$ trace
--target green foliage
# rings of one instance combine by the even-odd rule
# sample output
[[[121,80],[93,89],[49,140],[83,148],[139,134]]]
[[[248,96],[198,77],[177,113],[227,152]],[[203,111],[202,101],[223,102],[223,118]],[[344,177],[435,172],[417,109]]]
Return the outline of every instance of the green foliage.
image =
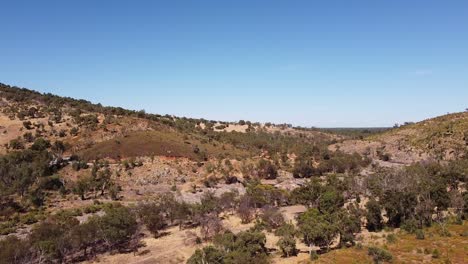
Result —
[[[287,196],[286,191],[278,189],[271,185],[262,184],[258,181],[253,180],[248,183],[246,192],[249,197],[251,202],[256,208],[260,208],[266,205],[279,205],[285,203]]]
[[[284,224],[277,228],[274,233],[275,233],[276,236],[289,236],[294,237],[297,235],[297,231],[294,225],[289,223],[284,223]]]
[[[401,229],[402,229],[409,233],[414,234],[420,228],[421,228],[418,224],[418,222],[414,219],[407,219],[409,220],[405,220],[401,225]]]
[[[76,161],[72,163],[72,168],[76,171],[80,171],[82,169],[88,169],[89,167],[86,162],[82,161]]]
[[[203,264],[207,263],[214,264],[220,264],[225,263],[224,261],[224,257],[225,253],[223,251],[216,248],[212,246],[208,246],[201,249],[197,249],[193,255],[188,259],[187,264]]]
[[[303,237],[303,241],[308,245],[314,245],[318,246],[322,248],[329,248],[333,240],[339,233],[339,228],[337,224],[338,219],[334,219],[335,215],[325,214],[320,213],[320,211],[314,208],[308,210],[302,214],[298,218],[298,222],[299,230]]]
[[[41,137],[36,139],[31,147],[32,150],[39,151],[43,151],[50,147],[51,146],[50,141],[47,140]]]
[[[388,234],[386,237],[387,244],[388,243],[392,244],[394,243],[398,240],[397,239],[395,235],[396,234]]]
[[[135,218],[128,208],[119,205],[105,206],[105,214],[102,216],[92,216],[87,222],[80,224],[81,223],[74,217],[81,214],[81,210],[72,210],[60,211],[34,226],[29,236],[23,240],[19,240],[14,237],[10,237],[5,240],[0,240],[0,263],[33,263],[42,262],[51,263],[74,262],[88,258],[86,249],[90,248],[93,251],[103,251],[115,248],[128,247],[128,243],[134,238],[137,230],[137,223]]]
[[[80,196],[82,200],[86,199],[89,192],[94,192],[94,198],[97,198],[98,194],[102,196],[106,195],[106,191],[108,191],[114,201],[118,199],[118,192],[120,191],[120,187],[115,184],[111,177],[111,172],[108,167],[108,164],[96,162],[92,168],[91,175],[87,175],[79,177],[75,183],[72,190],[76,194]]]
[[[318,253],[316,251],[312,250],[311,252],[310,250],[310,260],[317,260],[319,257]]]
[[[380,204],[375,200],[371,198],[366,205],[367,213],[366,211],[367,229],[370,231],[378,231],[382,230],[383,226],[383,221]]]
[[[260,219],[265,225],[268,230],[276,229],[285,223],[284,218],[282,214],[278,208],[271,206],[266,206],[261,210]]]
[[[379,197],[380,204],[387,214],[388,218],[387,224],[392,227],[398,227],[402,226],[410,232],[414,232],[416,229],[431,225],[433,220],[432,215],[436,214],[440,216],[440,212],[452,206],[460,213],[462,205],[458,199],[452,199],[448,190],[452,188],[458,189],[458,185],[463,177],[463,173],[464,163],[456,162],[445,165],[441,165],[436,163],[418,164],[406,167],[404,170],[384,170],[369,178],[366,184],[374,197]]]
[[[61,259],[65,256],[63,248],[67,244],[65,238],[64,234],[68,232],[75,226],[79,224],[78,220],[70,216],[66,215],[56,215],[43,222],[42,222],[35,226],[31,233],[30,238],[31,243],[35,250],[41,252],[48,260]]]
[[[224,250],[229,250],[225,257],[225,263],[266,263],[267,261],[267,250],[265,246],[266,238],[264,234],[259,232],[241,232],[234,236],[234,240],[233,243],[224,245]]]
[[[331,184],[322,184],[319,179],[314,178],[308,181],[306,185],[296,189],[292,193],[292,198],[298,203],[303,204],[309,207],[316,207],[322,212],[331,212],[335,211],[343,206],[344,204],[343,190],[338,186]]]
[[[165,226],[165,220],[162,214],[162,210],[160,205],[156,203],[146,203],[148,204],[143,204],[138,207],[137,212],[138,210],[138,215],[139,217],[146,226],[151,233],[156,237],[159,235],[159,231]]]
[[[312,162],[311,160],[304,159],[300,159],[295,162],[293,170],[293,177],[296,178],[309,178],[314,175],[320,175],[319,171],[313,167]]]
[[[376,264],[384,262],[391,262],[393,259],[393,257],[390,252],[386,251],[386,250],[375,247],[369,247],[368,250],[368,255],[372,257],[373,260]]]
[[[257,167],[258,171],[258,176],[263,179],[276,179],[278,175],[276,166],[271,163],[271,161],[263,159],[262,158],[259,162]]]
[[[348,210],[343,209],[339,210],[333,214],[335,214],[334,219],[335,217],[338,226],[340,237],[340,245],[342,246],[347,244],[354,245],[355,241],[355,235],[361,231],[361,212],[353,207],[348,207]]]
[[[23,241],[14,236],[9,236],[4,239],[0,240],[0,264],[13,264],[28,263],[31,257],[31,253],[29,249],[30,246],[27,241]]]
[[[280,249],[282,253],[283,257],[287,257],[294,256],[297,254],[296,241],[293,236],[282,236],[277,243],[277,245]]]
[[[424,240],[425,239],[425,235],[423,230],[422,229],[418,229],[418,231],[417,229],[415,233],[416,235],[416,239],[420,240]]]
[[[49,176],[54,172],[54,168],[48,166],[52,156],[47,151],[31,150],[23,150],[9,153],[6,155],[0,157],[0,190],[3,195],[9,195],[15,193],[22,196],[33,190],[31,188],[34,182],[40,178]]]
[[[260,232],[241,232],[236,235],[230,232],[225,232],[227,233],[215,235],[214,242],[215,247],[211,246],[206,247],[201,250],[197,250],[191,257],[187,263],[223,263],[230,264],[241,263],[254,264],[268,263],[268,258],[267,249],[265,246],[266,240],[265,235]]]
[[[25,148],[24,144],[21,139],[22,138],[16,138],[18,139],[13,139],[9,142],[8,147],[11,149],[16,150],[23,149]]]
[[[137,231],[137,222],[135,216],[131,213],[129,209],[123,206],[116,206],[105,209],[105,215],[100,217],[94,217],[89,221],[96,223],[99,229],[99,233],[109,246],[113,246],[121,244],[127,242],[131,239],[133,234]]]

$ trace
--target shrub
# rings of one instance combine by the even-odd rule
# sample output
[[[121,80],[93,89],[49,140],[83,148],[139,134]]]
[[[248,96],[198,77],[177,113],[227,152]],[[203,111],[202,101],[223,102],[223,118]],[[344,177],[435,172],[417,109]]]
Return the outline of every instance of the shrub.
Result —
[[[387,243],[395,243],[397,240],[396,236],[393,234],[389,234],[386,238]]]
[[[37,138],[34,142],[32,146],[31,147],[32,150],[41,151],[45,150],[51,146],[50,142],[47,140],[43,138]]]
[[[418,224],[416,220],[414,219],[410,219],[405,221],[404,221],[402,225],[401,226],[402,229],[411,234],[414,234],[418,229]]]
[[[258,164],[258,176],[263,179],[276,179],[278,174],[276,166],[272,164],[269,160],[261,159]]]
[[[23,124],[24,127],[28,130],[33,129],[31,121],[24,121]]]
[[[279,227],[285,223],[284,218],[278,207],[267,206],[263,208],[262,207],[262,212],[260,216],[261,221],[266,225],[267,229],[272,230],[270,229],[275,229]]]
[[[108,245],[112,247],[129,241],[137,230],[138,226],[135,217],[128,208],[120,205],[115,206],[111,207],[105,209],[105,213],[102,217],[98,217],[93,220],[97,223],[100,233]]]
[[[211,214],[206,214],[202,216],[199,218],[200,228],[200,232],[202,236],[203,239],[207,240],[212,238],[223,230],[223,226],[221,220],[216,213],[209,213]]]
[[[297,231],[294,226],[293,224],[288,223],[284,223],[284,224],[275,230],[275,235],[278,236],[288,236],[295,237],[297,233]]]
[[[26,263],[30,262],[31,253],[30,248],[27,241],[23,241],[14,236],[9,236],[4,239],[0,241],[0,263],[10,263],[14,264],[18,263]]]
[[[72,136],[76,136],[78,133],[78,128],[74,127],[70,129],[70,133]]]
[[[311,250],[313,251],[310,251],[310,260],[316,260],[320,257],[319,256],[315,250]]]
[[[15,150],[24,149],[24,145],[20,138],[16,138],[18,139],[14,139],[10,141],[8,146],[10,146],[8,147]]]
[[[277,244],[280,249],[282,253],[283,257],[295,256],[297,254],[296,241],[293,237],[289,236],[285,236],[281,238],[280,238]]]
[[[415,233],[416,235],[416,239],[420,240],[424,240],[425,239],[425,235],[423,231],[424,230],[419,229],[418,230],[417,229]]]
[[[388,262],[392,261],[393,257],[390,252],[386,251],[386,250],[375,247],[369,247],[368,250],[368,255],[372,257],[373,261],[377,264],[383,262]]]
[[[193,255],[188,259],[187,264],[203,264],[207,263],[214,264],[220,264],[224,263],[224,254],[225,254],[222,250],[218,250],[218,249],[212,246],[208,246],[201,249],[197,249]]]
[[[440,258],[441,255],[438,249],[434,249],[432,253],[432,258],[436,259]]]
[[[138,215],[149,231],[156,237],[158,237],[159,233],[160,230],[165,226],[164,217],[163,218],[161,207],[155,203],[147,203],[149,204],[144,204],[140,205],[137,209]]]
[[[297,162],[294,164],[293,173],[293,177],[296,178],[309,178],[314,175],[316,174],[320,174],[309,162],[300,160],[302,161]]]
[[[72,168],[76,171],[78,171],[82,169],[86,169],[89,168],[89,167],[86,162],[82,161],[76,161],[72,163]]]
[[[378,231],[382,230],[383,226],[383,219],[381,213],[381,208],[379,203],[373,199],[370,199],[366,205],[367,211],[366,215],[367,223],[367,229],[370,231]]]
[[[34,137],[31,132],[25,132],[27,133],[23,134],[23,138],[26,142],[30,142],[29,143],[34,141]]]
[[[237,213],[241,219],[242,223],[247,224],[245,223],[249,223],[253,220],[254,214],[254,210],[253,205],[249,196],[245,195],[240,198],[239,206],[237,210]]]
[[[308,245],[315,245],[328,250],[333,240],[339,233],[339,228],[336,222],[340,221],[334,217],[339,215],[321,214],[317,209],[313,208],[301,214],[298,218],[298,226],[301,234],[302,234],[304,243]]]
[[[214,242],[215,247],[209,246],[195,252],[188,261],[188,263],[198,264],[211,263],[221,263],[232,264],[236,263],[255,264],[264,264],[268,263],[267,254],[267,248],[265,247],[266,239],[264,234],[260,232],[241,232],[236,235],[231,232],[225,232],[227,233],[215,235]]]

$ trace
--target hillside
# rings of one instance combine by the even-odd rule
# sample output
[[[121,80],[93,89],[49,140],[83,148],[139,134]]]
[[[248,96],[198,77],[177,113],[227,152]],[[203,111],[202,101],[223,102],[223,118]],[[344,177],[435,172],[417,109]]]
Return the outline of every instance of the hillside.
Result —
[[[342,143],[333,145],[329,148],[333,150],[339,149],[348,153],[358,152],[364,155],[368,155],[375,159],[388,160],[395,163],[408,164],[419,161],[426,160],[453,160],[466,158],[468,155],[468,112],[460,112],[446,115],[403,126],[369,136],[361,140],[348,140]]]
[[[10,142],[26,145],[31,142],[36,135],[52,141],[60,140],[67,145],[66,155],[81,154],[88,160],[98,158],[124,158],[155,155],[182,157],[196,159],[230,155],[235,156],[258,155],[261,151],[284,148],[288,151],[299,148],[304,144],[323,144],[340,138],[334,135],[312,130],[297,130],[286,125],[261,124],[242,121],[242,125],[234,123],[152,114],[148,114],[143,111],[133,111],[115,107],[105,107],[85,101],[45,94],[0,84],[0,153],[5,153]],[[272,139],[284,140],[279,147]],[[237,126],[244,129],[233,129]]]
[[[52,95],[0,84],[0,263],[277,263],[345,263],[358,258],[365,263],[392,259],[396,263],[436,259],[460,264],[466,256],[468,199],[466,184],[468,177],[467,140],[468,113],[451,114],[396,128],[323,129],[294,127],[288,124],[255,123],[247,121],[229,122],[160,115],[91,103],[86,101]],[[439,253],[451,243],[461,244],[443,255]]]

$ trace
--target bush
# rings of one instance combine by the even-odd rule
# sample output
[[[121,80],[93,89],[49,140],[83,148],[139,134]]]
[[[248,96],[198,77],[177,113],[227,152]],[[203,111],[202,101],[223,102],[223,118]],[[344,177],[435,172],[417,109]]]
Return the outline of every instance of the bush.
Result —
[[[282,214],[278,208],[270,206],[265,206],[267,207],[262,208],[262,212],[260,216],[261,221],[266,225],[267,229],[272,230],[270,229],[275,229],[279,227],[285,223],[284,218]]]
[[[367,229],[370,231],[378,231],[382,230],[383,226],[383,219],[381,213],[381,208],[379,203],[373,199],[370,199],[366,205],[367,211],[366,215],[367,223]]]
[[[97,224],[101,235],[108,245],[112,247],[118,245],[128,242],[136,232],[138,227],[135,217],[128,208],[120,205],[115,206],[111,207],[105,209],[105,215],[101,217],[97,217],[93,219]]]
[[[18,139],[14,139],[10,141],[8,146],[10,146],[8,147],[15,150],[24,149],[24,145],[20,138],[16,138]]]
[[[396,236],[393,234],[389,234],[386,238],[387,243],[395,243],[397,240]]]
[[[78,171],[82,169],[86,169],[89,168],[89,167],[86,162],[82,161],[76,161],[72,163],[72,168],[76,171]]]
[[[310,260],[317,260],[319,257],[316,251],[314,250],[313,249],[310,253]]]
[[[216,213],[211,213],[207,214],[202,215],[204,216],[199,217],[200,228],[200,232],[203,239],[207,240],[212,238],[218,234],[223,230],[223,226],[221,220]]]
[[[34,142],[32,146],[31,147],[32,150],[41,151],[45,150],[51,146],[50,141],[47,140],[43,138],[37,138]]]
[[[288,236],[295,237],[297,233],[297,232],[294,225],[289,223],[284,223],[284,224],[275,230],[275,235],[278,236]]]
[[[258,176],[263,179],[276,179],[278,174],[276,166],[271,163],[270,161],[263,159],[261,159],[258,164]]]
[[[411,234],[414,234],[418,229],[418,224],[416,220],[415,219],[412,219],[404,221],[402,225],[401,226],[402,229]]]
[[[70,129],[70,133],[72,136],[76,136],[78,133],[78,128],[74,127]]]
[[[377,264],[383,262],[388,262],[392,261],[393,257],[390,252],[386,251],[386,250],[375,247],[369,247],[368,250],[368,255],[372,257],[373,261]]]
[[[23,125],[27,130],[33,129],[32,124],[30,121],[25,121],[24,120]]]
[[[225,253],[221,250],[219,250],[212,246],[208,246],[201,249],[197,249],[193,255],[188,259],[187,264],[204,264],[208,263],[213,264],[220,264],[224,263],[224,255]]]
[[[300,162],[296,162],[293,169],[293,177],[296,178],[309,178],[314,175],[319,174],[320,174],[309,162],[303,161],[298,161]]]
[[[418,230],[417,229],[415,233],[416,235],[416,239],[420,240],[424,240],[425,239],[425,235],[423,231],[424,230],[419,229]]]
[[[285,236],[281,238],[280,238],[277,244],[280,249],[282,253],[283,257],[295,256],[297,254],[296,241],[293,237],[289,236]]]
[[[30,257],[31,253],[29,249],[30,247],[26,241],[23,241],[14,236],[8,236],[8,237],[0,241],[0,263],[9,263],[13,264],[20,263],[26,263],[30,262]]]
[[[159,233],[160,230],[165,226],[164,217],[163,218],[161,207],[155,203],[148,203],[150,204],[146,204],[140,205],[137,209],[138,215],[149,231],[156,237],[158,237]]]
[[[266,239],[264,234],[260,232],[241,232],[236,235],[231,232],[225,232],[227,233],[215,235],[214,242],[215,247],[209,246],[195,252],[190,258],[187,263],[193,264],[216,263],[220,263],[233,264],[237,263],[254,264],[264,264],[268,263],[267,252],[267,248],[265,247]]]
[[[250,197],[246,195],[245,195],[241,197],[239,202],[239,206],[237,210],[237,214],[238,214],[243,224],[249,223],[253,220],[254,216],[254,210],[252,202]]]
[[[432,253],[432,258],[436,259],[440,258],[441,255],[438,249],[434,249]]]

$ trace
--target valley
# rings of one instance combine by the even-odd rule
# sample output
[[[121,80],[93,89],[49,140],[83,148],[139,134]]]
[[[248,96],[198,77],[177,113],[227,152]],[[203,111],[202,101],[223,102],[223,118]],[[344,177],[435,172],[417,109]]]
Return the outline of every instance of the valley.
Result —
[[[37,92],[0,83],[0,263],[257,263],[466,263],[468,259],[468,195],[466,187],[468,176],[468,112],[454,113],[392,128],[358,129],[327,129],[296,127],[289,124],[260,123],[247,121],[229,122],[152,114],[115,107],[108,107],[86,101]]]

